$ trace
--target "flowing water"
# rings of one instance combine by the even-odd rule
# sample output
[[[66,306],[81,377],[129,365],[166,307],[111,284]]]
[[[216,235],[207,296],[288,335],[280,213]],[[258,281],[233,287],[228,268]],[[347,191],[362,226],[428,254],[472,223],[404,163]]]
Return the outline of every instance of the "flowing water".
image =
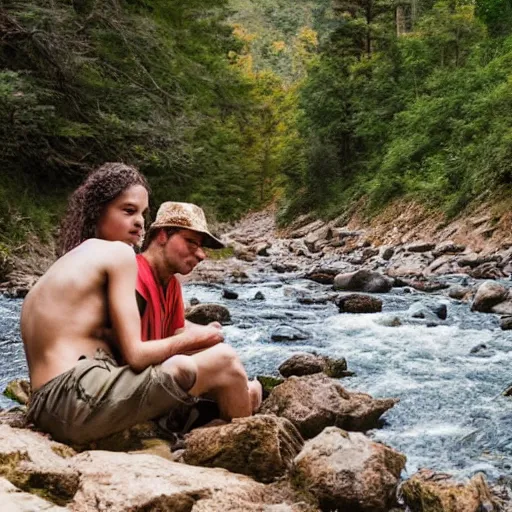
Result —
[[[373,397],[399,397],[401,402],[385,414],[382,427],[368,433],[373,438],[384,442],[406,454],[408,459],[406,470],[408,476],[422,466],[449,472],[461,478],[482,470],[491,481],[500,476],[512,477],[512,398],[503,397],[501,393],[512,381],[512,331],[501,331],[496,315],[472,313],[467,305],[440,295],[429,295],[398,289],[380,296],[384,303],[383,312],[378,314],[340,314],[332,303],[312,305],[301,305],[296,298],[303,296],[317,297],[329,292],[329,287],[289,277],[269,275],[263,283],[228,286],[240,296],[235,300],[222,299],[222,287],[193,284],[184,287],[185,298],[225,304],[231,312],[232,324],[225,327],[226,341],[236,347],[250,375],[277,374],[278,365],[296,352],[312,351],[333,357],[346,357],[349,368],[357,375],[341,380],[346,389],[369,392]],[[0,299],[1,389],[11,379],[26,376],[27,372],[18,326],[21,301]],[[285,342],[271,342],[271,335],[280,325],[297,328],[307,335],[305,340]],[[447,320],[439,320],[429,313],[428,307],[445,303],[448,309]],[[424,319],[411,318],[409,309],[416,302],[427,308]],[[1,397],[0,407],[13,405],[7,398]],[[253,299],[258,291],[263,292],[264,300]],[[401,326],[388,326],[398,318]],[[461,280],[455,275],[452,282]]]

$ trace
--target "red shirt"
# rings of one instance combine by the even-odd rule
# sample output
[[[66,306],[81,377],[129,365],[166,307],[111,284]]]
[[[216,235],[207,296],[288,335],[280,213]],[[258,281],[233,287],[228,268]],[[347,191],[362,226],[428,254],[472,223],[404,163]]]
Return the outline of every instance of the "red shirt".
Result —
[[[184,305],[182,295],[181,285],[174,275],[168,283],[165,291],[156,278],[150,265],[143,255],[140,254],[136,256],[138,267],[138,273],[136,285],[136,289],[146,302],[146,307],[141,318],[141,339],[145,341],[165,338],[173,335],[177,329],[183,328],[185,324]]]

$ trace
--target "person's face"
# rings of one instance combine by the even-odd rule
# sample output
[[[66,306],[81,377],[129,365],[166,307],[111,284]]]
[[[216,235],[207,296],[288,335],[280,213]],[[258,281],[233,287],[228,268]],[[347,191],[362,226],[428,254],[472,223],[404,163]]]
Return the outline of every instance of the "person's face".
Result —
[[[181,229],[170,235],[167,240],[164,246],[164,255],[167,268],[173,273],[179,273],[183,275],[190,273],[200,262],[207,257],[202,247],[203,235],[197,232],[185,229]]]
[[[126,189],[106,206],[101,214],[96,227],[96,237],[102,239],[112,241],[121,241],[133,246],[139,245],[142,240],[144,232],[144,217],[148,208],[148,191],[141,185],[132,185]]]

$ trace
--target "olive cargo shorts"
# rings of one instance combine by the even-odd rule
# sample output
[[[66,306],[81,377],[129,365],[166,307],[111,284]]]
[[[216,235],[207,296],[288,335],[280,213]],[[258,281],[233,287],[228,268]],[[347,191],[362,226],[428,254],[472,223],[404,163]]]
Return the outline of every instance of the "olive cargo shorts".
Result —
[[[176,383],[172,376],[162,370],[160,365],[152,366],[140,373],[136,373],[128,366],[119,366],[115,360],[99,348],[93,358],[81,358],[72,369],[54,378],[32,394],[26,418],[58,441],[79,444],[99,439],[144,421],[168,414],[174,409],[184,405],[193,405],[197,399],[189,395]]]

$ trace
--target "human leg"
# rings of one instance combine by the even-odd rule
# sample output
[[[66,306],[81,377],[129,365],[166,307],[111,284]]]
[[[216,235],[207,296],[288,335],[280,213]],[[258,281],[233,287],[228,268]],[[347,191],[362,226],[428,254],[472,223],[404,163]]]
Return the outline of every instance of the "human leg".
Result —
[[[219,406],[221,417],[228,420],[237,417],[249,416],[254,410],[253,402],[259,406],[258,395],[258,389],[259,383],[255,384],[248,382],[246,373],[234,349],[227,344],[219,344],[190,356],[172,357],[162,365],[162,369],[172,374],[179,385],[181,376],[195,373],[196,378],[193,386],[187,391],[191,395],[197,397],[206,394],[215,400]]]

